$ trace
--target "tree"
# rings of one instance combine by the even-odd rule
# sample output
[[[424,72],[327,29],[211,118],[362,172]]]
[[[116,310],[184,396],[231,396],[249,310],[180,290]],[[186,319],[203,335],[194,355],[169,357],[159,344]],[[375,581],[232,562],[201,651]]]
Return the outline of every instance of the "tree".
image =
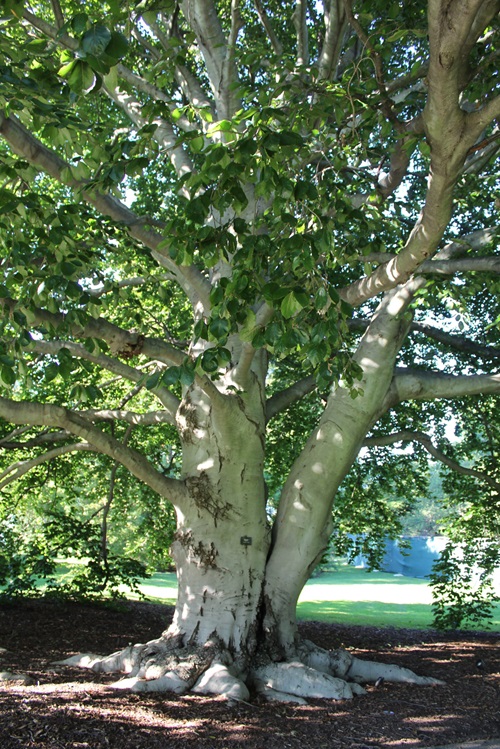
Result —
[[[344,516],[374,509],[369,494],[349,503],[341,486],[365,443],[381,463],[384,445],[431,436],[441,441],[443,420],[454,399],[498,395],[498,269],[494,158],[498,152],[497,1],[392,3],[327,0],[323,3],[195,0],[117,3],[6,0],[3,5],[0,133],[2,140],[2,380],[5,392],[0,401],[6,444],[33,451],[6,468],[5,482],[66,453],[94,451],[119,464],[175,508],[177,524],[172,550],[180,585],[173,625],[157,640],[105,658],[78,658],[81,665],[130,673],[120,684],[138,690],[208,691],[246,699],[248,682],[269,693],[345,697],[361,690],[357,683],[380,676],[433,684],[432,679],[364,662],[343,651],[330,654],[299,638],[295,620],[296,599],[331,537],[336,498],[343,496]],[[178,430],[169,452],[183,454],[168,470],[148,455],[148,447],[166,424]],[[288,471],[267,513],[266,467],[272,464],[275,487],[280,454]],[[276,437],[283,414],[306,403],[302,418]],[[275,448],[266,464],[266,436]],[[147,427],[150,440],[133,437]]]

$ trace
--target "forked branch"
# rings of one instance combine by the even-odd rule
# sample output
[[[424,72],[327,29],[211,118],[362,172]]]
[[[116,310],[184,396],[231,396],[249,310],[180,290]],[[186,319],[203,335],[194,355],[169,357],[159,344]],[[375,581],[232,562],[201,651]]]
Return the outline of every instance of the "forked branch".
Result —
[[[173,504],[181,504],[187,500],[187,491],[183,482],[165,476],[152,465],[142,453],[125,445],[109,434],[92,425],[90,421],[74,411],[51,404],[41,404],[33,402],[19,402],[6,398],[0,397],[0,417],[13,424],[26,424],[42,426],[60,427],[88,442],[94,450],[103,454],[122,464],[135,476],[161,495],[170,499]]]
[[[472,476],[481,480],[500,493],[500,483],[496,481],[485,472],[463,466],[459,463],[449,457],[435,446],[430,438],[422,432],[406,430],[387,435],[379,435],[366,439],[363,444],[365,447],[378,446],[387,446],[395,444],[399,442],[417,442],[421,444],[434,459],[442,463],[455,472],[464,475]]]
[[[72,452],[93,451],[95,452],[95,448],[87,442],[80,442],[55,448],[30,459],[13,463],[0,473],[0,490],[4,489],[8,485],[18,480],[24,475],[34,468],[46,462],[52,461],[61,456]]]

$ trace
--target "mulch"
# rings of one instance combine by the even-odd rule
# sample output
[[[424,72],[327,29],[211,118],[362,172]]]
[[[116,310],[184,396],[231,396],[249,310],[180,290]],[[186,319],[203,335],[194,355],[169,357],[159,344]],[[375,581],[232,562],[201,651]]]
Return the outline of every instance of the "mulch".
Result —
[[[325,648],[343,647],[362,657],[401,665],[446,681],[445,686],[425,687],[384,683],[378,687],[368,687],[368,694],[349,701],[310,700],[308,706],[266,704],[259,698],[250,703],[227,704],[224,700],[193,695],[135,695],[106,688],[117,677],[66,667],[54,667],[52,662],[78,652],[110,653],[132,643],[146,641],[158,636],[172,616],[172,607],[138,602],[109,606],[33,600],[0,606],[0,646],[8,652],[0,652],[0,670],[27,673],[33,682],[30,686],[0,681],[0,749],[309,749],[369,749],[393,747],[422,747],[500,737],[500,633],[457,632],[444,634],[429,630],[388,629],[309,622],[301,623],[302,634]]]

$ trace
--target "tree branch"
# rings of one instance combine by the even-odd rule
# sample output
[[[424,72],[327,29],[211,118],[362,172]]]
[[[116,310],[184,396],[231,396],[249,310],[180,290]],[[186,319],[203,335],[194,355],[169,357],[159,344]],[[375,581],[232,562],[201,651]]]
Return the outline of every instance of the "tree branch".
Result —
[[[478,395],[485,395],[500,394],[500,374],[484,375],[451,375],[434,372],[422,372],[414,370],[397,369],[388,394],[389,406],[394,405],[405,400],[423,400],[448,399]]]
[[[308,394],[314,391],[317,387],[316,379],[312,374],[297,382],[285,389],[274,394],[267,400],[266,409],[266,422],[270,421],[273,417],[285,410]]]
[[[430,57],[428,79],[428,98],[423,114],[426,135],[431,148],[431,166],[425,203],[420,216],[402,250],[394,259],[379,267],[369,276],[361,279],[341,291],[341,296],[354,307],[382,291],[404,282],[417,271],[422,263],[434,255],[451,216],[453,187],[462,169],[469,150],[475,144],[481,128],[474,119],[474,113],[469,114],[462,110],[459,103],[460,87],[459,82],[465,63],[461,55],[461,46],[469,33],[481,1],[476,0],[465,5],[454,3],[445,4],[442,0],[429,0],[429,15]],[[381,68],[374,56],[378,82],[383,85]],[[488,105],[487,116],[497,111],[498,103]],[[352,12],[348,3],[346,7],[350,23],[357,22],[351,18]]]
[[[412,331],[420,332],[429,338],[439,342],[455,350],[489,359],[496,359],[500,358],[500,348],[481,344],[464,337],[451,334],[427,324],[413,323],[411,327]]]
[[[498,96],[486,102],[480,109],[475,112],[470,113],[468,117],[470,125],[469,125],[471,132],[475,135],[476,139],[492,121],[500,117],[500,96]]]
[[[234,382],[245,388],[245,381],[255,357],[256,349],[248,342],[243,342],[241,349],[241,353],[238,359],[238,362],[233,371],[232,376]],[[255,323],[255,330],[260,329],[262,331],[274,315],[274,309],[264,301],[256,312]]]
[[[454,275],[458,273],[469,272],[484,272],[496,274],[500,273],[500,256],[491,256],[489,257],[481,257],[446,260],[441,261],[437,258],[424,262],[419,270],[419,274]]]
[[[178,176],[182,176],[194,170],[193,163],[182,147],[178,145],[178,136],[172,125],[163,118],[155,117],[146,119],[142,115],[143,103],[136,97],[115,86],[110,85],[110,78],[108,75],[105,80],[105,89],[110,98],[120,107],[134,124],[139,128],[149,124],[157,125],[153,136],[158,144],[164,148]],[[139,88],[154,98],[161,98],[155,96],[154,86],[144,81]],[[126,77],[130,81],[134,78],[136,86],[138,77],[129,72]],[[172,104],[169,97],[160,97],[170,105]],[[189,192],[183,189],[182,194],[189,198]]]
[[[70,432],[64,431],[50,432],[44,431],[36,436],[29,439],[24,442],[14,441],[17,436],[21,435],[27,431],[30,431],[30,427],[24,427],[13,430],[7,437],[0,440],[0,449],[9,450],[22,449],[26,449],[46,444],[52,444],[71,438]]]
[[[96,208],[100,213],[125,226],[132,237],[151,250],[153,257],[171,272],[194,306],[201,303],[205,309],[209,310],[209,284],[195,266],[177,266],[171,259],[167,251],[160,246],[164,239],[162,235],[147,228],[148,221],[138,216],[120,201],[109,194],[100,193],[90,189],[88,183],[77,179],[73,176],[70,165],[38,140],[14,117],[6,117],[0,112],[0,133],[15,152],[35,167],[46,173],[57,181],[70,187],[81,194],[84,200]]]
[[[352,306],[358,306],[382,292],[406,282],[419,268],[422,263],[433,255],[437,248],[451,216],[453,182],[449,175],[439,174],[439,168],[436,172],[430,175],[428,191],[423,209],[402,250],[391,260],[377,267],[370,275],[360,279],[341,290],[339,295]]]
[[[385,200],[399,187],[407,173],[411,160],[414,148],[410,151],[403,146],[409,142],[409,137],[399,139],[390,158],[390,168],[388,173],[380,177],[378,181],[378,190],[381,196]]]
[[[418,442],[428,451],[431,456],[455,472],[465,475],[473,476],[483,481],[500,493],[500,484],[484,472],[465,467],[448,457],[440,450],[434,446],[430,438],[422,432],[415,432],[407,430],[403,430],[389,435],[381,435],[368,438],[363,443],[363,447],[380,446],[387,446],[392,445],[398,442]]]
[[[236,103],[239,99],[236,89],[236,84],[238,80],[237,71],[234,63],[225,69],[228,52],[228,47],[213,0],[181,0],[180,4],[184,15],[196,36],[199,47],[205,61],[206,69],[216,101],[217,116],[221,119],[230,119],[238,107]]]
[[[177,142],[177,137],[171,124],[164,119],[157,117],[155,121],[157,128],[153,137],[165,149],[174,168],[179,176],[193,170],[193,165],[187,154]],[[170,95],[139,76],[120,62],[113,69],[122,80],[154,100],[165,102],[172,111],[178,106]],[[146,120],[139,115],[142,107],[141,102],[115,85],[113,76],[109,75],[105,77],[105,90],[108,95],[127,115],[139,128],[146,124]],[[76,52],[79,47],[79,42],[67,34],[60,34],[57,28],[52,26],[42,19],[38,18],[28,11],[24,11],[24,17],[32,26],[59,43],[63,47]],[[185,118],[181,118],[176,121],[177,126],[187,131],[192,130],[194,126]],[[137,33],[138,40],[149,49],[148,42]]]
[[[131,411],[120,409],[86,409],[77,413],[93,422],[104,421],[123,421],[134,426],[152,426],[158,424],[172,424],[172,420],[169,414],[161,411],[142,413],[136,413]]]
[[[260,20],[267,34],[272,47],[277,57],[281,57],[283,50],[283,46],[281,42],[278,38],[275,32],[271,22],[262,4],[261,0],[254,0],[255,7]]]
[[[297,65],[301,66],[309,64],[309,47],[308,32],[306,20],[307,8],[307,4],[306,0],[296,0],[295,8],[293,13],[292,18],[296,32],[297,44]]]
[[[58,29],[60,29],[64,24],[64,18],[59,1],[60,0],[51,0],[51,4],[54,15]]]
[[[31,459],[14,463],[7,467],[0,475],[0,490],[19,479],[24,475],[37,466],[71,452],[82,451],[95,451],[94,447],[85,441],[84,443],[75,443],[55,448]]]
[[[41,341],[33,338],[30,348],[35,351],[44,355],[57,355],[63,349],[67,349],[73,356],[87,360],[123,379],[139,384],[144,378],[144,372],[132,367],[102,353],[95,354],[89,351],[82,345],[69,341],[60,340],[50,341]],[[175,424],[175,415],[179,405],[179,400],[167,388],[159,386],[150,390],[159,400],[166,409],[166,417],[170,423]]]
[[[108,519],[111,506],[115,496],[116,478],[120,463],[116,460],[111,468],[109,484],[108,495],[105,503],[101,509],[102,513],[101,524],[101,555],[106,571],[106,577],[109,573],[107,531],[108,533]],[[132,432],[132,426],[129,426],[125,433],[122,444],[126,447]],[[103,589],[105,586],[105,582],[103,582]]]
[[[86,325],[68,324],[64,313],[56,314],[43,309],[37,308],[29,310],[33,318],[34,323],[38,325],[47,325],[53,330],[69,330],[73,336],[81,338],[95,338],[105,341],[109,346],[112,353],[127,359],[137,356],[142,355],[151,360],[159,361],[169,366],[182,364],[186,356],[184,352],[159,338],[147,337],[137,332],[132,332],[119,327],[103,318],[88,318]],[[11,312],[17,308],[25,311],[22,305],[6,296],[0,300],[0,305],[6,311]]]
[[[138,91],[146,94],[149,98],[166,103],[170,110],[178,109],[178,102],[174,102],[171,95],[167,94],[156,86],[133,72],[121,63],[116,66],[116,71],[121,79],[132,86]],[[179,117],[176,121],[176,126],[185,131],[192,131],[196,127],[185,117]],[[185,152],[183,152],[184,159],[186,165],[190,165],[191,172],[193,168],[192,163]],[[198,102],[197,106],[208,106],[208,103]],[[108,78],[108,88],[119,91],[111,86]],[[172,162],[175,168],[174,160],[171,158]],[[167,122],[162,119],[161,123]],[[112,97],[116,101],[115,96]]]
[[[370,275],[355,282],[340,292],[341,296],[355,307],[378,293],[399,284],[416,272],[424,274],[435,273],[444,273],[448,275],[463,271],[491,271],[498,272],[498,258],[494,257],[488,259],[478,258],[468,260],[462,264],[443,264],[459,255],[465,253],[467,249],[480,250],[497,240],[500,231],[499,227],[490,227],[476,230],[465,236],[448,243],[435,255],[434,259],[426,259],[431,253],[429,248],[437,246],[444,231],[444,217],[451,206],[451,192],[442,183],[432,186],[432,177],[423,211],[400,254],[385,257],[381,255],[373,259],[374,262],[383,261]],[[443,211],[443,220],[438,214]]]
[[[345,34],[348,27],[346,14],[342,0],[330,0],[324,3],[324,11],[325,33],[324,41],[318,57],[318,78],[321,80],[331,80],[336,74]]]
[[[14,424],[27,424],[45,426],[60,427],[84,439],[98,452],[104,454],[123,465],[135,476],[162,496],[167,498],[174,504],[182,504],[187,500],[188,496],[186,488],[183,482],[165,476],[159,471],[138,451],[126,446],[109,434],[92,425],[89,420],[70,410],[51,404],[41,404],[33,402],[17,402],[0,396],[0,417]]]

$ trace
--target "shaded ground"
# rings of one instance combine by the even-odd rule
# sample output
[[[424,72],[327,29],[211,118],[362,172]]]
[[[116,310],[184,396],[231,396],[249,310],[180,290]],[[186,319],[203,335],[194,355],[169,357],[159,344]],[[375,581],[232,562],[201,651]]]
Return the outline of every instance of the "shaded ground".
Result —
[[[351,701],[329,702],[314,699],[308,706],[269,705],[259,701],[231,706],[219,698],[166,695],[137,696],[108,690],[105,685],[116,678],[75,669],[50,666],[50,662],[78,652],[108,653],[135,642],[143,642],[159,635],[173,611],[167,606],[129,602],[117,608],[33,601],[0,607],[0,646],[9,652],[0,653],[0,671],[21,671],[33,677],[32,687],[0,682],[0,749],[272,749],[305,748],[324,749],[369,749],[377,747],[422,747],[461,741],[500,737],[500,634],[468,633],[441,634],[429,631],[356,627],[310,622],[301,625],[302,633],[323,647],[352,649],[355,654],[401,665],[446,680],[446,686],[424,687],[384,684]]]

